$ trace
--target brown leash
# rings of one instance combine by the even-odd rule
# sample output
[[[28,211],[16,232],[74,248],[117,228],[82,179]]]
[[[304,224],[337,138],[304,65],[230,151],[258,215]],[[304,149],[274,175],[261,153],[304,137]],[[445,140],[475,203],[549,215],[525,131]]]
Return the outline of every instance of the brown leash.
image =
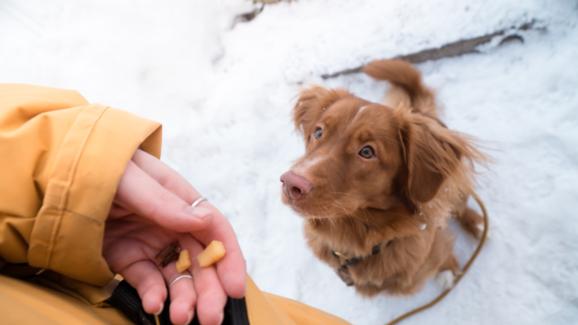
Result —
[[[397,317],[386,324],[391,325],[397,324],[402,321],[414,315],[430,308],[435,305],[448,295],[449,292],[455,287],[471,266],[476,258],[477,258],[487,238],[488,231],[489,227],[489,220],[487,211],[485,206],[478,195],[474,192],[472,196],[482,210],[483,219],[484,227],[479,243],[472,255],[464,266],[462,270],[461,274],[457,275],[453,286],[443,291],[439,295],[429,302],[423,305],[413,309]]]

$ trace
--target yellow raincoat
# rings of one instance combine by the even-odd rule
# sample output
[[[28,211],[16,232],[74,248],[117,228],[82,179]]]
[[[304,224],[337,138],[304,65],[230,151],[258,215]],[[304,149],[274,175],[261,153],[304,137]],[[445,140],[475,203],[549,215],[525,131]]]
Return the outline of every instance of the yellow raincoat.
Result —
[[[121,313],[102,302],[110,296],[117,282],[102,256],[102,241],[105,222],[119,181],[128,162],[138,147],[156,156],[160,157],[161,129],[159,124],[107,106],[91,104],[74,91],[24,85],[0,85],[0,323],[5,324],[120,324],[129,322]],[[248,279],[246,301],[251,324],[346,324],[342,320],[294,301],[262,292]]]

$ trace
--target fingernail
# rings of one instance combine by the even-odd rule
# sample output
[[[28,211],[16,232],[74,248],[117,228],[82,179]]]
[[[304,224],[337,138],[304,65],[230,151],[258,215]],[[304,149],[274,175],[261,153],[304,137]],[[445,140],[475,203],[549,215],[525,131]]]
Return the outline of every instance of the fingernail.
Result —
[[[153,313],[157,316],[158,316],[162,313],[164,306],[163,302],[162,304],[161,302],[157,312]]]
[[[189,315],[187,319],[187,322],[185,324],[187,325],[191,323],[193,316],[193,311],[191,311],[190,310]]]

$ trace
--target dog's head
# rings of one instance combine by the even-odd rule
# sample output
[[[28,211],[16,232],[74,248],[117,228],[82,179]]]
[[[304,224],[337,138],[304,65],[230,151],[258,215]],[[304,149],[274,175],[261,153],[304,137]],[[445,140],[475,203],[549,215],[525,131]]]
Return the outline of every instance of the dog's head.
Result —
[[[436,119],[402,109],[395,109],[363,100],[343,90],[331,90],[319,87],[313,87],[302,92],[294,110],[294,120],[296,127],[303,135],[307,151],[281,178],[283,185],[283,201],[305,217],[325,218],[343,216],[351,216],[364,209],[386,210],[396,205],[403,204],[411,207],[430,200],[434,197],[445,180],[459,165],[461,157],[468,152],[467,142],[446,128]]]

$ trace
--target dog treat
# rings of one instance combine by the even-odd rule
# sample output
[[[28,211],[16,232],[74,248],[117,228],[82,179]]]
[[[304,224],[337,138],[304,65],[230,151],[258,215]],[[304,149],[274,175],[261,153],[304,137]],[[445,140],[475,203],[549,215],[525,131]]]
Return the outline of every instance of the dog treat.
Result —
[[[184,249],[182,249],[179,255],[178,259],[176,263],[176,269],[178,273],[181,273],[190,268],[191,264],[191,260],[190,259],[188,250]]]
[[[223,243],[214,239],[197,257],[198,264],[202,267],[207,267],[212,265],[217,262],[225,256],[226,252]]]
[[[178,242],[174,241],[176,242],[173,242],[158,253],[155,257],[157,264],[158,264],[162,267],[164,267],[173,261],[176,260],[179,255],[180,249]]]

